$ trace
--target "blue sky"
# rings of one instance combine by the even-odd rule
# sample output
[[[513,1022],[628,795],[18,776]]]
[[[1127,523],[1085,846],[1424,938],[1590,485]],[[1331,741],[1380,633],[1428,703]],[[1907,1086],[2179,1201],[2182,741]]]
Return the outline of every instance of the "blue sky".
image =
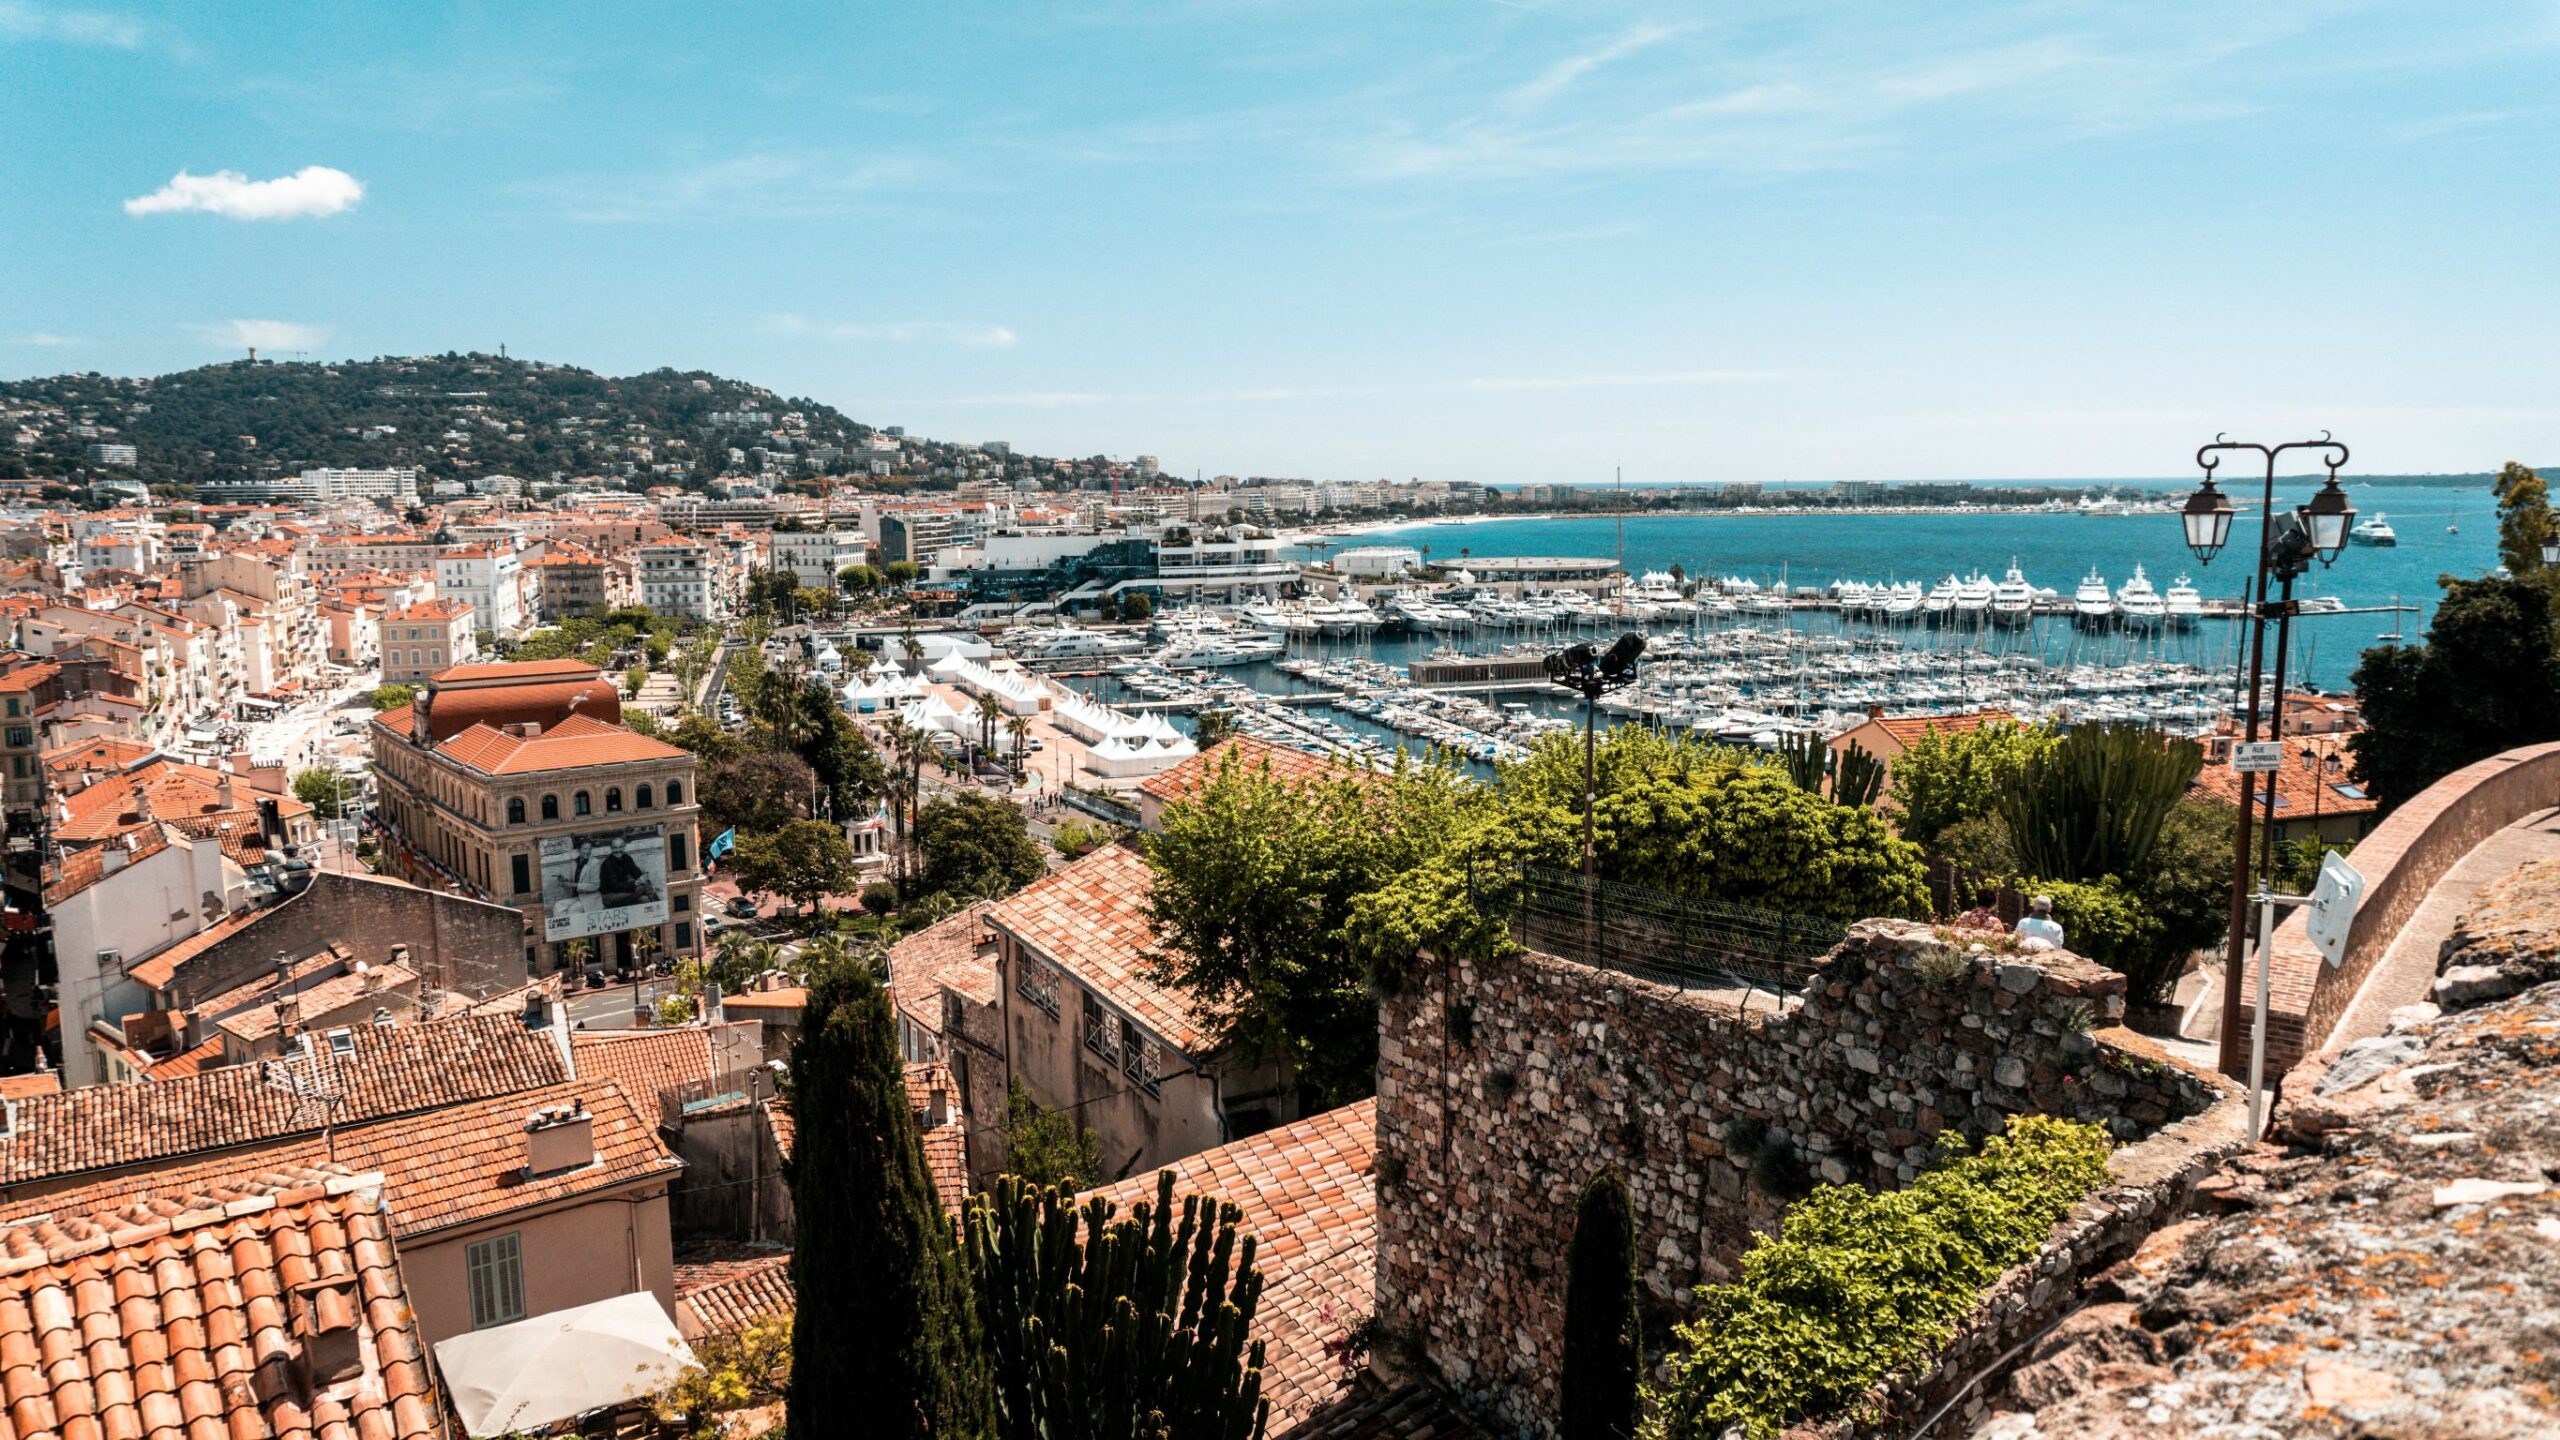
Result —
[[[2364,470],[2454,470],[2559,458],[2560,5],[2540,3],[1573,4],[1560,0],[1243,0],[1035,5],[136,5],[0,0],[0,374],[163,371],[263,349],[335,357],[495,348],[612,371],[699,366],[833,402],[862,420],[1053,453],[1155,454],[1179,471],[1501,480],[1718,479],[2177,474],[2202,439],[2337,431]]]

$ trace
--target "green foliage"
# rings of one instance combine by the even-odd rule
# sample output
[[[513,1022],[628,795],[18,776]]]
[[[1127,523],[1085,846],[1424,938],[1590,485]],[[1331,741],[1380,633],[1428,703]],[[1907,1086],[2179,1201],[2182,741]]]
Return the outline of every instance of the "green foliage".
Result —
[[[2202,764],[2201,746],[2139,725],[2110,723],[2075,727],[2049,749],[2028,759],[1998,803],[2023,870],[2055,880],[2085,881],[2140,874],[2171,811],[2187,793]]]
[[[798,818],[767,834],[742,833],[726,858],[742,889],[784,894],[808,911],[815,911],[826,895],[848,889],[857,879],[851,850],[842,832],[831,822]]]
[[[1990,722],[1968,730],[1944,730],[1931,725],[1891,765],[1892,794],[1886,805],[1903,837],[1935,850],[1939,836],[1951,826],[1994,814],[2002,794],[2015,785],[2028,763],[2052,748],[2056,738],[2050,728],[2023,726],[2010,722]]]
[[[864,912],[875,915],[885,915],[898,908],[898,892],[895,884],[885,881],[876,881],[863,886],[860,892],[860,901]]]
[[[703,760],[698,766],[696,790],[703,833],[714,836],[734,826],[742,839],[752,834],[770,834],[807,815],[819,789],[816,774],[804,760],[786,750],[751,750]],[[689,717],[679,725],[680,730],[700,717]]]
[[[1106,1181],[1098,1136],[1069,1109],[1047,1110],[1038,1105],[1025,1083],[1017,1075],[1009,1082],[1004,1127],[1007,1146],[1006,1170],[1034,1186],[1056,1186],[1071,1193]]]
[[[2356,777],[2387,811],[2454,771],[2510,748],[2560,738],[2560,642],[2555,642],[2554,587],[2535,576],[2513,579],[2442,580],[2444,591],[2423,645],[2367,649],[2351,680],[2369,727],[2350,739]]]
[[[414,688],[405,684],[385,684],[375,688],[369,695],[370,705],[377,712],[392,710],[413,703],[415,696]]]
[[[2142,969],[2128,969],[2130,999],[2136,1004],[2165,1004],[2187,957],[2200,948],[2220,945],[2227,937],[2237,818],[2236,806],[2193,795],[2174,808],[2162,828],[2144,868],[2127,882],[2158,926],[2154,954]]]
[[[1642,1293],[1632,1197],[1625,1176],[1613,1167],[1594,1175],[1583,1189],[1567,1259],[1560,1416],[1560,1440],[1634,1440],[1640,1413],[1640,1383],[1643,1357]]]
[[[973,793],[958,793],[934,800],[917,812],[916,838],[923,862],[917,885],[922,893],[964,898],[993,898],[1011,894],[1042,874],[1046,867],[1038,845],[1030,838],[1022,812],[1008,801]]]
[[[2316,884],[2327,852],[2334,850],[2343,857],[2353,850],[2355,841],[2346,837],[2332,840],[2306,835],[2301,839],[2279,842],[2275,848],[2276,866],[2274,885],[2277,891],[2308,895]]]
[[[847,1434],[846,1405],[862,1405],[862,1433],[894,1440],[945,1440],[991,1434],[994,1407],[985,1367],[985,1347],[959,1247],[927,1171],[904,1081],[888,990],[865,966],[832,966],[815,978],[788,1069],[798,1136],[788,1171],[798,1222],[791,1272],[797,1299],[792,1351],[800,1379],[789,1395],[789,1428],[804,1436]]]
[[[1689,768],[1681,775],[1604,791],[1595,809],[1599,868],[1609,878],[1669,893],[1755,906],[1841,922],[1877,916],[1925,917],[1930,909],[1919,847],[1894,837],[1882,818],[1866,809],[1840,806],[1800,789],[1768,766],[1729,762]]]
[[[2551,509],[2547,483],[2528,467],[2510,461],[2492,483],[2499,511],[2499,546],[2501,561],[2515,577],[2532,575],[2546,568],[2541,556],[2542,546],[2560,535],[2560,520]]]
[[[326,767],[310,767],[295,773],[291,782],[293,794],[309,806],[325,821],[342,818],[346,804],[356,798],[358,788],[352,779]]]
[[[647,683],[649,671],[645,664],[634,664],[627,668],[623,676],[623,686],[626,697],[637,696]]]
[[[912,561],[898,560],[888,562],[883,568],[884,577],[889,584],[895,586],[906,586],[914,584],[920,573],[919,567]]]
[[[1827,1185],[1790,1209],[1778,1237],[1760,1237],[1731,1284],[1701,1288],[1699,1318],[1677,1331],[1681,1345],[1642,1432],[1650,1440],[1713,1440],[1737,1426],[1753,1440],[1775,1436],[1789,1424],[1854,1408],[1876,1382],[1927,1361],[2002,1271],[2037,1254],[2055,1222],[2106,1179],[2107,1137],[2097,1126],[2022,1115],[1973,1154],[1951,1136],[1941,1138],[1949,1153],[1906,1191],[1880,1193]]]
[[[1174,1174],[1160,1172],[1156,1202],[1136,1204],[1125,1218],[1098,1195],[1078,1208],[1072,1195],[1007,1176],[970,1201],[967,1222],[970,1270],[987,1338],[1002,1440],[1262,1440],[1270,1407],[1260,1396],[1263,1344],[1247,1339],[1263,1285],[1252,1238],[1239,1233],[1240,1210],[1194,1195],[1174,1206]]]
[[[1292,1062],[1300,1079],[1337,1104],[1368,1093],[1374,1071],[1376,1002],[1368,983],[1367,954],[1347,931],[1357,902],[1442,851],[1458,826],[1488,803],[1485,793],[1442,765],[1404,763],[1393,771],[1287,783],[1233,749],[1225,751],[1197,795],[1167,807],[1147,853],[1156,875],[1148,906],[1160,938],[1159,975],[1219,1019],[1219,1041],[1261,1058]]]
[[[691,1343],[695,1360],[655,1397],[655,1409],[662,1424],[689,1440],[715,1440],[725,1432],[719,1420],[723,1414],[770,1404],[787,1396],[792,1367],[793,1318],[786,1313],[755,1316],[739,1330],[696,1337]]]
[[[1132,589],[1122,593],[1120,609],[1122,618],[1129,622],[1142,622],[1151,619],[1154,606],[1153,598],[1148,591]]]
[[[1111,841],[1114,833],[1108,826],[1071,818],[1063,821],[1053,828],[1050,844],[1058,853],[1070,859],[1078,858]]]
[[[1776,748],[1779,761],[1794,784],[1810,792],[1822,794],[1830,767],[1829,748],[1823,737],[1810,731],[1789,734]]]
[[[1859,745],[1852,743],[1835,758],[1832,797],[1839,804],[1860,807],[1872,806],[1882,794],[1888,773],[1883,762]]]

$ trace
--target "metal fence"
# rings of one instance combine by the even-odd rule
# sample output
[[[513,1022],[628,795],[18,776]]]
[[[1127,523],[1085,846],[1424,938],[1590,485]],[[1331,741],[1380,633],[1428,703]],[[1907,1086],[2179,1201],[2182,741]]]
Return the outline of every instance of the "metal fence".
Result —
[[[1587,884],[1579,873],[1529,866],[1499,877],[1498,885],[1512,893],[1485,897],[1508,910],[1513,938],[1527,948],[1685,989],[1755,988],[1786,992],[1801,988],[1818,968],[1822,957],[1848,933],[1844,924],[1789,913],[1672,894],[1604,880]]]

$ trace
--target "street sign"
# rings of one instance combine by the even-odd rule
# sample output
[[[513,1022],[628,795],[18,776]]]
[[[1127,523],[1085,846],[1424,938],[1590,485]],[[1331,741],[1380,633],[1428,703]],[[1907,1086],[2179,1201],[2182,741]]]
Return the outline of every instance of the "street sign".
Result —
[[[2235,743],[2232,753],[2232,768],[2236,773],[2272,773],[2281,769],[2283,761],[2283,743],[2279,741]]]
[[[2352,923],[2364,886],[2364,876],[2334,850],[2325,854],[2319,876],[2309,903],[2306,927],[2310,938],[2322,953],[2329,967],[2341,964]]]

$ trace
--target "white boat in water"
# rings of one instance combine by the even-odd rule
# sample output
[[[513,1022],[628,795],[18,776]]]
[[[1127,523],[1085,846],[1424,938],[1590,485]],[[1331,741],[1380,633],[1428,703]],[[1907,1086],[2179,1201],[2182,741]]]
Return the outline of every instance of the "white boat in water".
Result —
[[[1017,659],[1029,661],[1052,661],[1119,657],[1135,654],[1144,648],[1142,641],[1130,636],[1108,634],[1067,626],[1051,627],[1022,627],[1005,632],[1001,638],[1005,649]]]
[[[2203,617],[2202,595],[2184,574],[2176,577],[2164,598],[2164,615],[2171,629],[2186,630],[2195,628]]]
[[[2088,575],[2079,583],[2074,596],[2074,618],[2076,623],[2084,628],[2102,627],[2114,617],[2115,601],[2112,591],[2094,565]]]
[[[1921,618],[1926,595],[1917,581],[1896,582],[1886,594],[1879,613],[1886,622],[1897,624],[1910,624]]]
[[[2142,566],[2137,563],[2132,577],[2116,593],[2116,603],[2124,624],[2129,628],[2146,630],[2159,626],[2165,615],[2165,603],[2145,574]]]
[[[1278,659],[1285,651],[1285,641],[1276,633],[1246,636],[1211,636],[1173,642],[1154,657],[1156,663],[1168,669],[1220,668]]]
[[[1928,592],[1923,604],[1923,614],[1933,623],[1942,623],[1954,616],[1962,583],[1952,574],[1948,574]]]
[[[2381,547],[2393,547],[2397,545],[2397,536],[2384,514],[2378,512],[2370,518],[2354,526],[2350,532],[2350,540],[2357,544]]]
[[[2035,592],[2013,559],[2002,580],[1994,587],[1990,607],[1990,616],[1994,624],[2011,627],[2024,626],[2032,619]]]

